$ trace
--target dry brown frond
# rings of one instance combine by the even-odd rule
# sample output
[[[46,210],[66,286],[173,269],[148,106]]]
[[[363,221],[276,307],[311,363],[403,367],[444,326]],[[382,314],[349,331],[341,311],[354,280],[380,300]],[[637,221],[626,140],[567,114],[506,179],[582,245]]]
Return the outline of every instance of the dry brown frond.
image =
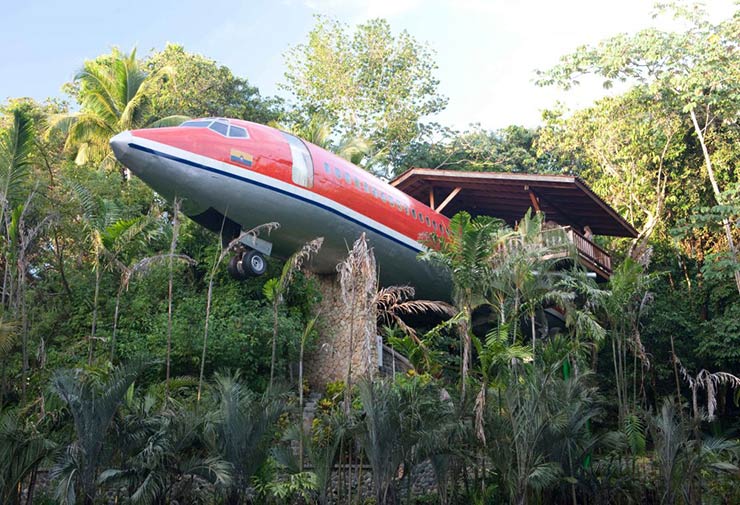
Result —
[[[310,258],[310,257],[318,252],[323,244],[324,239],[322,236],[308,242],[297,252],[292,255],[283,270],[283,274],[280,280],[281,290],[286,288],[291,282],[293,277],[297,271],[301,270],[303,266]]]
[[[740,389],[740,378],[730,373],[721,371],[712,373],[704,369],[698,372],[695,376],[691,376],[678,359],[676,358],[680,366],[681,374],[688,384],[692,392],[693,407],[695,415],[698,415],[697,395],[697,391],[701,389],[705,389],[707,393],[707,414],[710,421],[714,419],[717,405],[716,394],[718,385],[726,385],[733,389]]]
[[[395,324],[404,332],[408,334],[419,345],[423,345],[413,328],[409,327],[399,315],[405,314],[418,314],[432,312],[453,317],[457,311],[449,304],[441,301],[421,300],[411,300],[416,292],[412,286],[389,286],[379,290],[375,298],[375,303],[378,319],[385,325]]]
[[[375,323],[374,314],[377,289],[377,274],[375,258],[367,243],[364,232],[355,242],[346,259],[337,266],[339,276],[342,298],[348,309],[351,323],[350,336],[350,362],[348,370],[348,389],[350,384],[351,370],[351,356],[353,352],[354,328],[354,321],[358,318],[362,323],[361,334],[364,339],[363,355],[367,362],[367,371],[372,374],[373,367],[372,360],[373,344],[375,340],[374,329]]]
[[[121,266],[124,270],[122,285],[127,287],[132,277],[138,274],[141,275],[148,273],[151,268],[157,264],[166,262],[171,259],[174,261],[180,261],[191,265],[195,265],[196,261],[188,256],[183,254],[162,254],[143,258],[130,267]]]

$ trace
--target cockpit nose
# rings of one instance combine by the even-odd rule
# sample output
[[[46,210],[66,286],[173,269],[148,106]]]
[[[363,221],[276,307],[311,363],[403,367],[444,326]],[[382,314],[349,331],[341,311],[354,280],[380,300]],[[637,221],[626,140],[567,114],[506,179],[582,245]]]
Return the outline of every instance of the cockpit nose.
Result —
[[[125,131],[118,134],[111,138],[109,142],[112,149],[116,157],[119,161],[124,162],[124,158],[127,152],[130,150],[129,143],[132,137],[130,131]]]

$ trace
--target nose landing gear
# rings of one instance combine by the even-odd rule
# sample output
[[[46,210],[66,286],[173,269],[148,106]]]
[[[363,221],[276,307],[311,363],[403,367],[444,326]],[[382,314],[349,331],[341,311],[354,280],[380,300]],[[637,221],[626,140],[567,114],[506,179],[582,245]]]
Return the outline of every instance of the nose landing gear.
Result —
[[[229,262],[227,268],[228,273],[235,279],[242,280],[251,277],[257,277],[263,275],[267,269],[267,262],[265,256],[261,253],[252,249],[245,249],[236,253]]]

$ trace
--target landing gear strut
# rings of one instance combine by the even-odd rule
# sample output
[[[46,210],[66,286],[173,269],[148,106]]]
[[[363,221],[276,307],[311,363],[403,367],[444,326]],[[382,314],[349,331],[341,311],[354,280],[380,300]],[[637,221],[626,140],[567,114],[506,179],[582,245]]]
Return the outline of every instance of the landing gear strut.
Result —
[[[261,253],[252,249],[247,248],[237,252],[231,259],[227,267],[228,272],[234,279],[242,280],[251,277],[257,277],[263,275],[267,269],[267,262],[265,256]]]

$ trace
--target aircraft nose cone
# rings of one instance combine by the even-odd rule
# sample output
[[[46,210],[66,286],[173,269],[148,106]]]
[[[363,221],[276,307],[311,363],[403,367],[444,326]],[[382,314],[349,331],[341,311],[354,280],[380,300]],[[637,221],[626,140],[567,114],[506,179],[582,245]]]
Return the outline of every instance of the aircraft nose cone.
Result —
[[[130,140],[132,136],[130,131],[124,131],[112,137],[109,143],[117,159],[123,163],[124,162],[123,158],[128,150],[130,149],[128,145]]]

